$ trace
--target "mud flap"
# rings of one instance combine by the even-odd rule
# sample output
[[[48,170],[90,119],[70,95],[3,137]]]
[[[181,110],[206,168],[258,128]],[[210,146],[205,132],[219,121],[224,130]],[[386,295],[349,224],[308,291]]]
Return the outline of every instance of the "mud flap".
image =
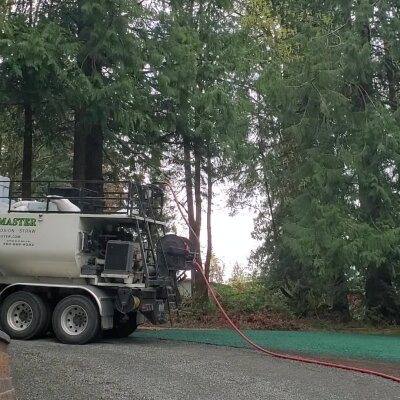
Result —
[[[140,308],[140,311],[144,316],[147,320],[153,324],[160,324],[165,322],[165,306],[164,301],[160,300],[155,300],[154,302],[150,303],[143,303]]]

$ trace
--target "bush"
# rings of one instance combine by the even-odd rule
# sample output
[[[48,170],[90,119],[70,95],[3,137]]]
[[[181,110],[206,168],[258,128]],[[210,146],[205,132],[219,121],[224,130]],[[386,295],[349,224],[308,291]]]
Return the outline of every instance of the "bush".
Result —
[[[289,312],[282,294],[278,292],[271,292],[258,280],[253,281],[237,282],[229,284],[218,284],[214,283],[213,286],[223,307],[229,312],[233,314],[252,313],[267,311],[278,312],[288,314]],[[211,300],[212,304],[210,308],[215,310],[215,306]]]

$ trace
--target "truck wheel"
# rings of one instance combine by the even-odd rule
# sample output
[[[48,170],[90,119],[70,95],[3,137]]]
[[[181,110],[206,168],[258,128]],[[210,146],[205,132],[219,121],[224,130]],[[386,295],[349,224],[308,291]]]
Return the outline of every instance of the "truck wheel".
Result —
[[[114,325],[112,329],[104,331],[105,337],[110,338],[124,338],[130,335],[136,330],[138,326],[136,320],[136,316],[137,316],[136,312],[126,314],[122,314],[116,311],[114,314]]]
[[[0,313],[0,319],[3,329],[11,338],[16,339],[27,340],[40,335],[44,330],[49,317],[49,309],[41,298],[36,294],[24,291],[19,291],[8,296],[3,302]]]
[[[71,295],[60,301],[54,309],[52,321],[53,330],[56,337],[62,342],[68,344],[84,344],[93,340],[98,334],[100,325],[99,322],[99,311],[93,302],[85,296],[79,295]]]

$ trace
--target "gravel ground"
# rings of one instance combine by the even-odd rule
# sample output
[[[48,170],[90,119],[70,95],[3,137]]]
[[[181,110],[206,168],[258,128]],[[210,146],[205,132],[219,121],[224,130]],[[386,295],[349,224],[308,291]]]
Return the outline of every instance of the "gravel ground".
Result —
[[[9,349],[12,362],[14,383],[19,400],[81,400],[85,399],[146,400],[163,400],[238,399],[255,400],[259,399],[278,400],[322,400],[326,399],[349,400],[391,400],[400,399],[399,385],[393,382],[360,374],[269,358],[250,350],[189,343],[141,339],[133,337],[124,340],[108,341],[82,346],[67,346],[50,339],[24,342],[13,341]]]

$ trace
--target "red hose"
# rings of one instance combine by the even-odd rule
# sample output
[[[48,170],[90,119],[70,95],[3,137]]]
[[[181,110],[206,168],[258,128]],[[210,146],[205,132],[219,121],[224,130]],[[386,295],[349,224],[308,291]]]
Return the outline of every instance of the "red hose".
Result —
[[[277,358],[311,364],[329,367],[339,369],[368,374],[400,383],[400,377],[395,376],[368,369],[354,367],[346,365],[331,362],[321,361],[316,359],[291,355],[271,351],[259,345],[253,341],[241,331],[239,327],[235,324],[225,311],[220,303],[214,290],[205,275],[201,265],[195,261],[195,267],[200,273],[217,307],[229,326],[235,331],[248,343],[257,350],[267,355]],[[181,215],[189,228],[197,239],[199,242],[199,239],[189,223],[184,213],[173,188],[171,184],[167,182],[166,184],[170,189]]]

